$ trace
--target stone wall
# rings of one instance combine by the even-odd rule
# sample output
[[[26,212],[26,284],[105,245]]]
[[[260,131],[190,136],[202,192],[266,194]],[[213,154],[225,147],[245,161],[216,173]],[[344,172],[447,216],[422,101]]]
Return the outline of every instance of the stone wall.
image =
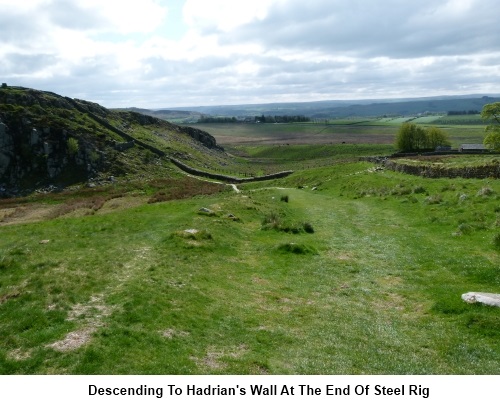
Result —
[[[440,178],[444,177],[449,178],[493,178],[497,179],[500,178],[500,164],[492,164],[474,167],[465,167],[457,168],[443,167],[421,164],[423,165],[412,165],[398,162],[397,160],[393,160],[388,157],[371,157],[362,159],[368,161],[381,165],[387,169],[404,173],[414,175],[430,178]]]
[[[261,176],[252,177],[244,178],[240,178],[212,173],[202,171],[198,169],[193,168],[183,163],[176,159],[171,157],[170,159],[172,163],[173,163],[182,170],[190,174],[222,181],[225,182],[238,184],[242,183],[260,181],[276,179],[285,177],[293,173],[293,171],[285,171],[267,175]]]

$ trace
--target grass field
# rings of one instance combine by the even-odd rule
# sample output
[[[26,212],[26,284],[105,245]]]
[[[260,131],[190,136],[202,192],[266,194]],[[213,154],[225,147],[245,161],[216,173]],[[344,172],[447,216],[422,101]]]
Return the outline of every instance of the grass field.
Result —
[[[230,188],[206,190],[207,195],[195,195],[200,187],[190,186],[193,193],[155,204],[150,196],[157,192],[127,192],[86,208],[66,198],[3,205],[0,247],[0,374],[498,374],[500,314],[497,308],[462,303],[461,294],[470,291],[499,292],[500,190],[496,180],[426,179],[376,169],[371,164],[352,161],[360,151],[349,150],[350,158],[328,166],[298,171],[286,179],[243,185],[239,194]],[[320,151],[313,146],[286,155],[290,169],[308,152],[307,160]],[[69,206],[53,216],[33,215],[30,220],[16,221],[31,210],[53,209],[65,204]],[[277,150],[254,147],[253,156],[273,155]],[[10,208],[19,212],[5,215]]]
[[[243,124],[199,124],[195,126],[212,134],[221,145],[237,145],[260,144],[274,145],[279,144],[301,144],[305,145],[316,144],[366,143],[392,144],[397,131],[396,127],[390,126],[347,124],[341,124]]]

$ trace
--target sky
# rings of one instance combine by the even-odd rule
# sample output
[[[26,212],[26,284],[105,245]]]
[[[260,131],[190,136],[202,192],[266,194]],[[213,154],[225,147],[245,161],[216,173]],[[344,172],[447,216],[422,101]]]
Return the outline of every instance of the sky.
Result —
[[[380,99],[472,94],[500,94],[500,20],[498,0],[244,0],[0,0],[0,82],[55,92],[64,96],[97,102],[107,107],[131,107],[154,108],[330,100]]]

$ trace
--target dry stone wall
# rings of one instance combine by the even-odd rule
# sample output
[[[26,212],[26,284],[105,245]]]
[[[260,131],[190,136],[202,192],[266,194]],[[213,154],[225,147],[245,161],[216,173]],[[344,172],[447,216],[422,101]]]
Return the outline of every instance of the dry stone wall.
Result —
[[[413,175],[431,178],[459,178],[493,178],[497,179],[500,178],[500,164],[494,163],[487,165],[472,167],[463,167],[457,168],[443,167],[421,164],[423,165],[413,165],[399,162],[388,157],[373,157],[362,159],[381,165],[387,169]]]

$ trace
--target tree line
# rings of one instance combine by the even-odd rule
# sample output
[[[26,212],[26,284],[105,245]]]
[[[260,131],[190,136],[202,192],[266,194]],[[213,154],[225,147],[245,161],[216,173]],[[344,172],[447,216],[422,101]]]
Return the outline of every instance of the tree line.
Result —
[[[235,117],[218,117],[206,116],[202,115],[198,120],[197,122],[200,123],[233,123],[237,122],[237,118]]]
[[[281,116],[277,115],[273,116],[266,116],[262,115],[260,116],[255,116],[255,122],[268,123],[281,123],[304,122],[310,122],[311,120],[310,118],[303,115],[285,115]]]
[[[312,120],[310,118],[303,115],[282,115],[284,116],[276,115],[273,116],[269,115],[262,115],[258,116],[254,116],[253,118],[253,122],[264,123],[282,123],[305,122],[309,122]],[[243,120],[239,120],[235,117],[218,117],[202,115],[197,121],[199,123],[235,123],[241,121],[247,122],[252,120],[252,118],[249,117]]]
[[[467,110],[469,111],[464,110],[460,111],[458,110],[456,111],[448,111],[447,114],[448,116],[463,115],[477,115],[481,113],[477,110]]]

